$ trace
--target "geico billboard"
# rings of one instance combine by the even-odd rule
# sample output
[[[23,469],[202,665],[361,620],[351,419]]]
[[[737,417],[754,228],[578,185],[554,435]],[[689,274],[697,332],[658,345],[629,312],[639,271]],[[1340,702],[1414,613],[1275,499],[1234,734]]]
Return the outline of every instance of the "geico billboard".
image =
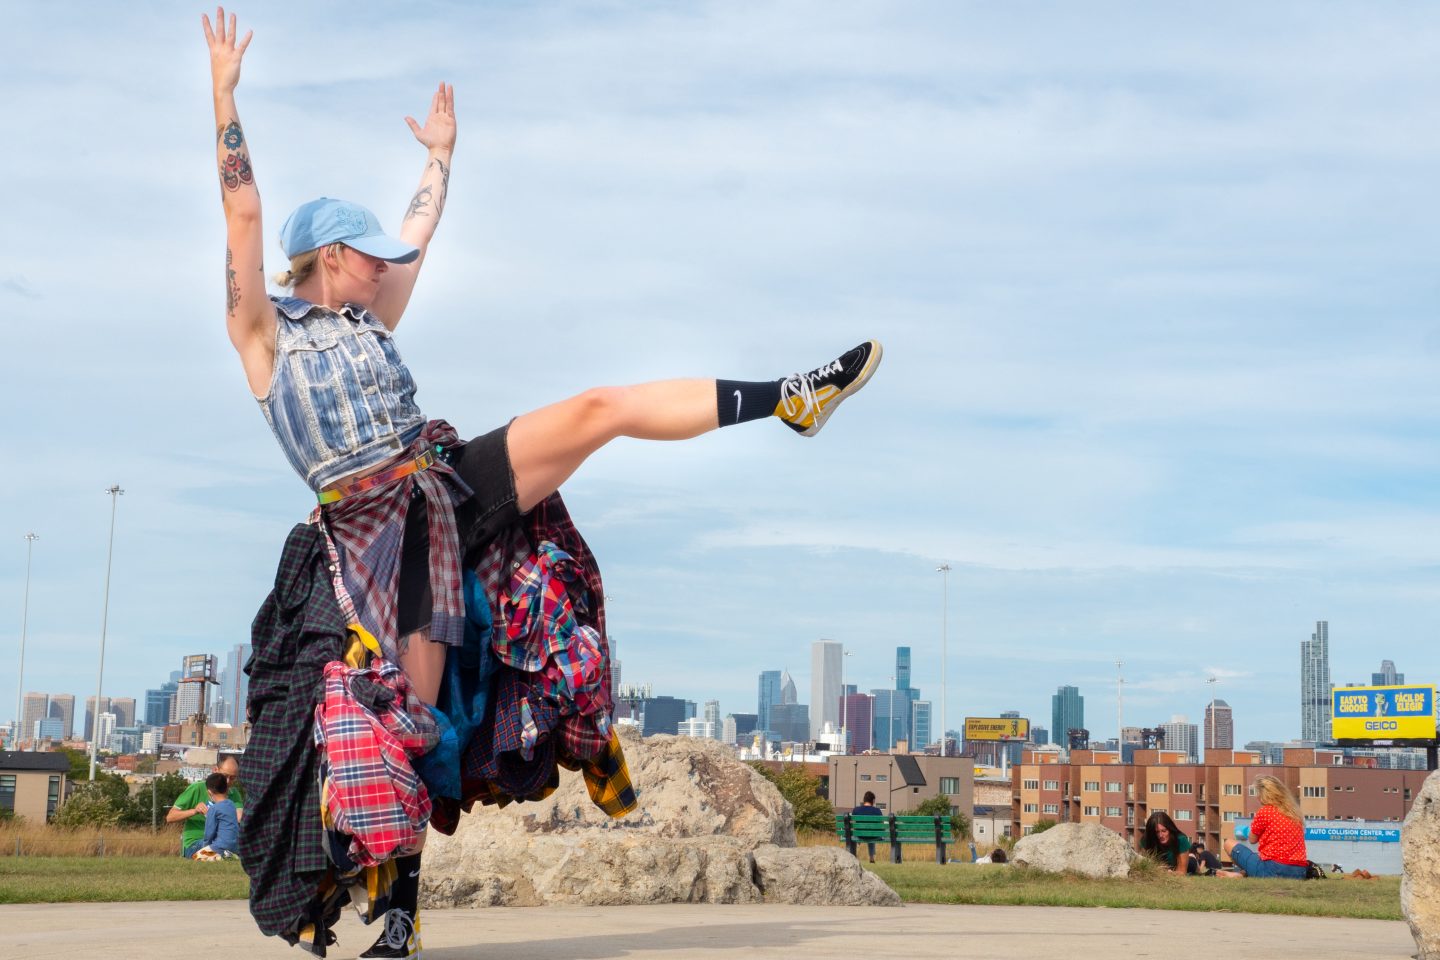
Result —
[[[971,741],[997,740],[1002,741],[1025,741],[1029,735],[1029,720],[1021,718],[965,718],[964,740]]]
[[[1397,685],[1391,686],[1347,687],[1332,689],[1332,739],[1433,739],[1436,735],[1433,686]]]

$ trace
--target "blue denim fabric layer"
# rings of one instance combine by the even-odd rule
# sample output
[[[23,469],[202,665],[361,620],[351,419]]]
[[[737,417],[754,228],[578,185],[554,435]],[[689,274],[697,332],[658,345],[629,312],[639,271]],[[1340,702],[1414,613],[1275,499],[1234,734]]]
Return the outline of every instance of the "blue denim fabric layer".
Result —
[[[1252,878],[1277,878],[1304,879],[1307,871],[1307,866],[1285,864],[1270,860],[1262,860],[1256,851],[1247,846],[1237,843],[1231,847],[1231,858],[1236,866]]]
[[[497,662],[491,651],[492,618],[489,604],[482,585],[472,570],[463,572],[466,615],[463,644],[447,649],[445,670],[437,700],[439,707],[431,709],[441,727],[441,739],[436,748],[415,761],[415,767],[432,798],[460,799],[462,792],[460,772],[462,746],[469,743],[480,727],[491,705],[493,680]]]
[[[335,481],[381,463],[405,451],[420,432],[426,420],[414,400],[416,386],[383,323],[364,308],[348,304],[338,313],[299,298],[271,298],[276,307],[277,333],[274,372],[267,396],[256,398],[291,467],[316,491]]]

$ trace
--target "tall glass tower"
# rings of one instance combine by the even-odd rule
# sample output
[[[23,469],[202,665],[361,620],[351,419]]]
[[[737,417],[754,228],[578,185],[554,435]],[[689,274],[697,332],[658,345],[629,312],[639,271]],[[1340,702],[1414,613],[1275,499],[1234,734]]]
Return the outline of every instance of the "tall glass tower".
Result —
[[[1301,642],[1301,740],[1326,743],[1331,737],[1331,685],[1328,652],[1328,621],[1317,621],[1316,628],[1310,640]]]
[[[1069,743],[1069,729],[1085,729],[1084,716],[1084,700],[1075,686],[1059,686],[1056,693],[1052,696],[1052,717],[1051,736],[1057,744],[1068,747]]]

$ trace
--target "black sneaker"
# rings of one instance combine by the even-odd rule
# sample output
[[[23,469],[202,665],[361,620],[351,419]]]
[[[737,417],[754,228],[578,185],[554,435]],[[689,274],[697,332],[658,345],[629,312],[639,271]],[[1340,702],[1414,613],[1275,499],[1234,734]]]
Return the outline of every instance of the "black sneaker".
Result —
[[[362,958],[420,958],[422,954],[418,916],[412,917],[406,910],[392,909],[386,912],[384,923],[385,929],[372,947],[359,955]]]
[[[805,374],[795,374],[781,381],[781,398],[775,414],[797,432],[807,437],[816,435],[833,412],[845,398],[855,393],[866,384],[878,366],[883,353],[881,345],[877,340],[869,340],[827,364]]]

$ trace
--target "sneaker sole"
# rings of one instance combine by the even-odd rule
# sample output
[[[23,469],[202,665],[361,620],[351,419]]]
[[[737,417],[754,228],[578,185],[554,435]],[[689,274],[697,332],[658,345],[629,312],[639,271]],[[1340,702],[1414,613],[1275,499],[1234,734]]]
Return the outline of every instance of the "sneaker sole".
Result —
[[[833,413],[844,400],[860,390],[869,380],[878,366],[883,356],[883,348],[878,340],[870,340],[874,347],[866,364],[854,381],[839,393],[835,399],[821,410],[810,427],[800,432],[800,436],[813,437],[818,433]]]

